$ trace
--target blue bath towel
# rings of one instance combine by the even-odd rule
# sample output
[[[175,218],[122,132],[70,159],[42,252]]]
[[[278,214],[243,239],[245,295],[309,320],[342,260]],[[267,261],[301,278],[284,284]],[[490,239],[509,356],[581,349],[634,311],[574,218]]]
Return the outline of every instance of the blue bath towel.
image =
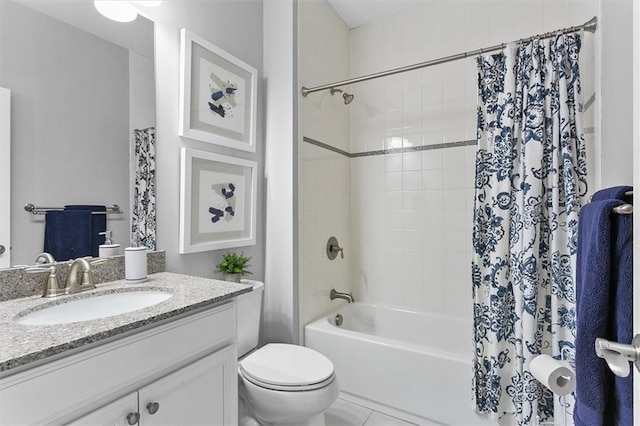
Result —
[[[594,347],[595,338],[607,338],[608,325],[612,309],[613,296],[611,292],[611,264],[613,247],[612,234],[612,218],[617,215],[611,209],[624,203],[619,200],[605,200],[593,201],[582,208],[580,213],[577,256],[576,309],[577,313],[576,334],[576,382],[574,418],[576,426],[601,426],[605,424],[605,420],[611,417],[609,401],[613,377],[605,361],[596,355]]]
[[[92,251],[91,242],[92,217],[90,211],[51,210],[46,212],[45,223],[45,230],[44,247],[43,251],[52,254],[57,261],[63,261],[91,255]]]
[[[617,214],[612,218],[613,232],[615,237],[612,261],[612,287],[614,298],[613,309],[608,336],[608,340],[629,344],[633,338],[633,253],[632,230],[632,215],[625,215]],[[626,377],[614,376],[613,392],[612,399],[614,424],[621,426],[633,426],[633,371]]]
[[[625,200],[627,199],[626,193],[632,191],[634,187],[628,186],[617,186],[600,190],[593,194],[591,201],[600,201],[612,199]]]
[[[608,322],[607,340],[630,344],[633,337],[632,323],[633,313],[633,291],[632,272],[633,266],[632,227],[632,216],[616,214],[611,216],[612,226],[612,240],[613,248],[611,260],[611,282],[612,312]],[[609,399],[611,409],[610,422],[622,426],[631,426],[633,422],[633,373],[624,378],[613,376],[612,394]],[[592,201],[600,201],[610,199],[615,199],[630,202],[631,198],[627,193],[634,191],[632,186],[617,186],[598,191],[592,196]]]
[[[93,257],[99,257],[99,245],[104,244],[105,240],[105,236],[99,234],[107,230],[107,214],[93,214],[91,217],[91,251],[89,255]],[[85,210],[91,212],[106,212],[106,206],[102,205],[65,205],[65,210]]]

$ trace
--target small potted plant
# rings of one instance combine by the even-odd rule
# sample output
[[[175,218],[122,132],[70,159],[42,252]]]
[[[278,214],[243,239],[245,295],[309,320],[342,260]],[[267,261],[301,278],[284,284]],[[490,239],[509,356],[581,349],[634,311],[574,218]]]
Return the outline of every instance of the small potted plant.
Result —
[[[216,266],[216,271],[224,276],[225,281],[235,282],[239,283],[242,276],[249,275],[252,273],[247,269],[250,265],[249,262],[251,257],[244,256],[243,251],[239,254],[232,252],[228,252],[223,254],[221,262]]]

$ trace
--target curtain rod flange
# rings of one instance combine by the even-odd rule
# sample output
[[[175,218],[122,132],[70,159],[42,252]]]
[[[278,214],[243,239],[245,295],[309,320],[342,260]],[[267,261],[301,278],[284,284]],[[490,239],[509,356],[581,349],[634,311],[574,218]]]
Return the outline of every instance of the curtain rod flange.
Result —
[[[583,29],[588,32],[594,33],[597,29],[597,17],[594,16],[594,17],[587,22],[583,25]]]

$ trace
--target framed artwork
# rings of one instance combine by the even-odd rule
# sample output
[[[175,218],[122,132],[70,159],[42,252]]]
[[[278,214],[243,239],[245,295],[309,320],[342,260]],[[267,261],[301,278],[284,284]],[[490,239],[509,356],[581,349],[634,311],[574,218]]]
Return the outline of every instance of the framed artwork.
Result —
[[[182,254],[236,247],[255,245],[257,166],[256,162],[218,154],[182,147],[181,152],[180,228],[180,243],[179,252]]]
[[[255,152],[257,101],[256,103],[257,83],[257,70],[214,45],[182,28],[181,32],[180,103],[180,112],[179,135],[185,137],[250,152]]]

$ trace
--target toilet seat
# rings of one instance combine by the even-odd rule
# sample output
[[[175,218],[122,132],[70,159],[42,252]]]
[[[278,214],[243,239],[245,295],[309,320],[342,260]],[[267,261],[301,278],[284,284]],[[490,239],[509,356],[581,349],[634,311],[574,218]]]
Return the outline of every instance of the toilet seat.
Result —
[[[301,346],[286,344],[268,344],[249,355],[239,362],[239,372],[248,381],[263,388],[274,390],[293,392],[314,390],[327,386],[335,379],[334,367],[331,361],[323,355],[311,349]]]

